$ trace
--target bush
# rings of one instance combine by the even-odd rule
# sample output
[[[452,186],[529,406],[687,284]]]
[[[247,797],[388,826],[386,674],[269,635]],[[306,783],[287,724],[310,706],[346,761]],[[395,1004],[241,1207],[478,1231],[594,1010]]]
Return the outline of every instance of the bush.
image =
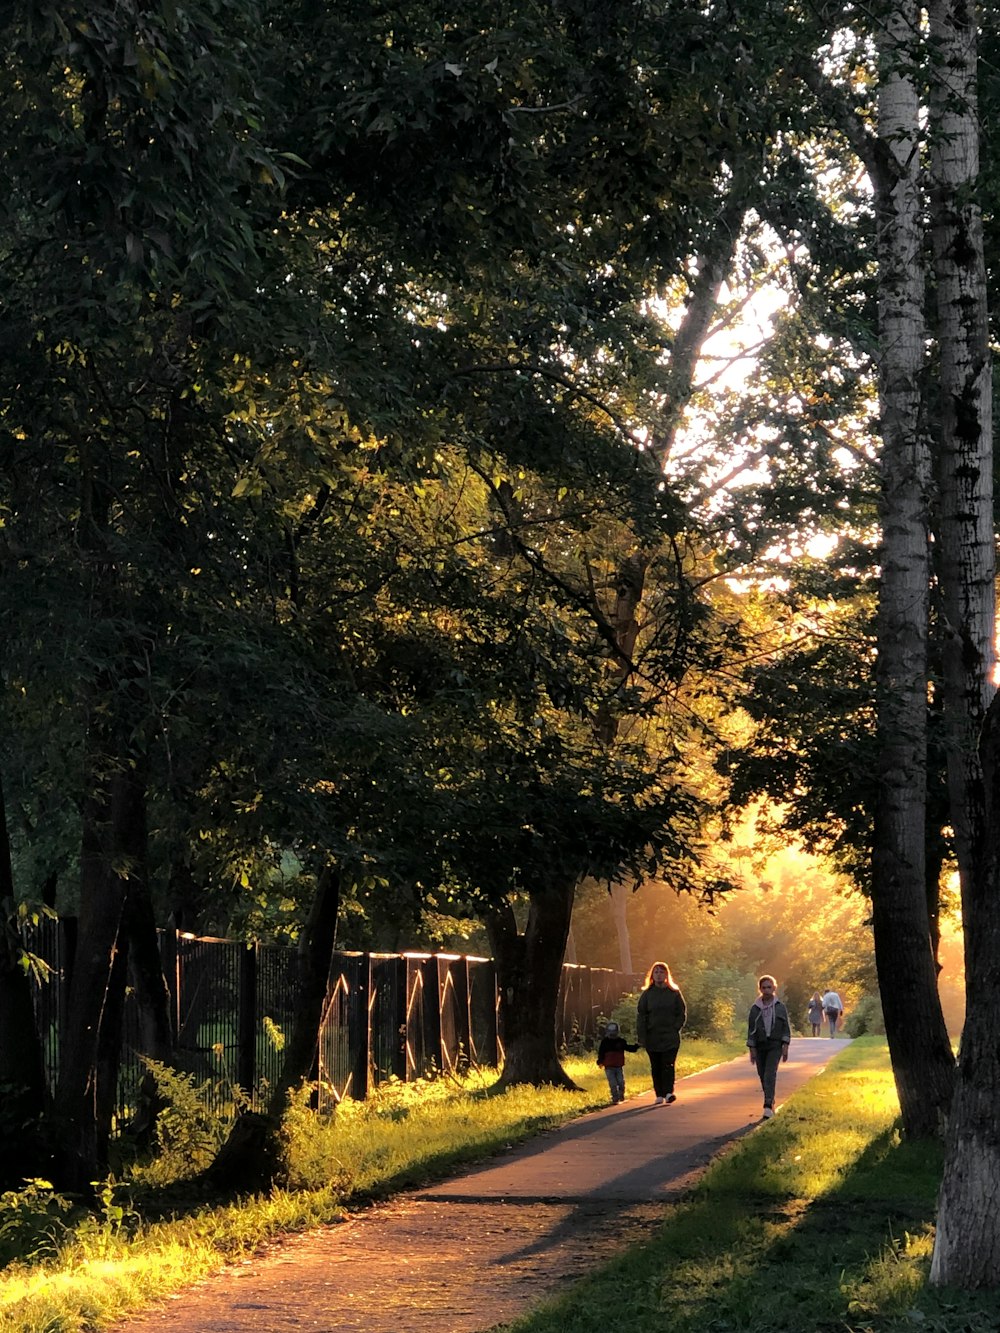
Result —
[[[747,1013],[757,994],[756,976],[725,965],[710,965],[704,961],[689,968],[685,978],[679,980],[686,999],[688,1014],[685,1035],[724,1041],[741,1035],[745,1032]]]
[[[198,1083],[193,1075],[180,1072],[159,1062],[147,1058],[143,1061],[154,1079],[161,1104],[156,1120],[156,1157],[151,1163],[135,1170],[134,1175],[146,1184],[157,1185],[194,1177],[210,1165],[225,1138],[229,1121],[212,1110],[210,1094],[211,1080]]]
[[[69,1215],[74,1211],[70,1200],[54,1191],[49,1181],[32,1179],[21,1189],[0,1194],[0,1267],[16,1259],[35,1261],[55,1255],[71,1230]]]
[[[851,1012],[846,1015],[843,1024],[844,1031],[852,1038],[868,1034],[885,1035],[885,1026],[880,999],[876,996],[865,996],[860,999]]]

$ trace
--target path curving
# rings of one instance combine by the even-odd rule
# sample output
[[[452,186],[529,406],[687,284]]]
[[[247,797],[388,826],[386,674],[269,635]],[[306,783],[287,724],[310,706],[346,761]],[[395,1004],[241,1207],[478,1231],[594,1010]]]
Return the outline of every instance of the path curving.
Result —
[[[746,1057],[686,1077],[677,1085],[678,1101],[671,1106],[653,1106],[652,1093],[578,1118],[434,1186],[401,1194],[390,1201],[351,1214],[346,1221],[278,1240],[244,1263],[227,1267],[119,1327],[117,1333],[399,1333],[478,1333],[521,1314],[568,1282],[579,1279],[615,1253],[645,1238],[662,1220],[664,1205],[683,1197],[713,1158],[727,1145],[760,1123],[760,1087]],[[844,1039],[797,1038],[778,1076],[779,1097],[787,1098],[846,1046]]]

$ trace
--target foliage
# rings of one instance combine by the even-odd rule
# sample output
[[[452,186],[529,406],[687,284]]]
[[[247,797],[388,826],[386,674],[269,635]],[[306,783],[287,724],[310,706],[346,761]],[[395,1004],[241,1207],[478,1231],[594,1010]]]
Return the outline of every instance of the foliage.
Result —
[[[132,1179],[144,1186],[152,1186],[195,1177],[209,1165],[224,1138],[225,1124],[213,1108],[214,1099],[209,1097],[210,1079],[199,1083],[193,1075],[180,1072],[150,1058],[144,1058],[143,1063],[155,1082],[158,1109],[156,1119],[156,1141],[153,1159],[148,1164],[132,1167]]]
[[[745,1033],[748,1006],[747,995],[751,1003],[756,993],[756,978],[753,973],[741,972],[736,968],[725,964],[712,966],[700,960],[685,973],[684,995],[688,1008],[686,1033],[712,1040],[721,1040]]]
[[[747,668],[741,705],[754,725],[742,744],[730,746],[720,758],[730,782],[730,798],[739,810],[764,797],[774,814],[774,824],[800,836],[863,887],[869,886],[872,809],[874,798],[874,706],[872,609],[867,596],[844,601],[809,604],[773,613],[771,652]]]
[[[796,82],[794,55],[819,51],[866,111],[872,86],[865,44],[830,40],[840,16],[795,5],[507,5],[488,26],[473,0],[397,7],[199,0],[182,7],[100,3],[4,10],[0,130],[11,147],[2,233],[4,328],[0,333],[2,754],[18,895],[76,909],[83,847],[102,849],[101,885],[124,881],[188,928],[295,939],[325,863],[344,868],[343,944],[435,942],[558,884],[567,896],[581,877],[661,880],[709,898],[725,881],[708,857],[706,830],[718,805],[767,792],[785,820],[862,879],[870,816],[867,594],[876,484],[871,443],[871,203],[837,137]],[[773,273],[786,302],[745,385],[690,384],[679,345],[719,222],[732,240],[728,294],[708,304],[723,323]],[[830,958],[811,937],[799,948],[787,920],[764,941],[745,931],[736,968],[784,971],[795,1010],[820,965],[859,989],[848,946]],[[122,773],[141,786],[142,847],[114,848],[96,811]],[[628,562],[641,557],[644,578],[634,643],[625,654],[615,616]],[[766,609],[726,577],[772,578]],[[679,959],[694,981],[716,962],[693,951]],[[677,449],[679,420],[690,406],[702,422]],[[801,556],[812,538],[836,544],[827,561]],[[828,612],[825,600],[847,593],[858,603]]]
[[[880,1002],[877,996],[862,996],[853,1006],[844,1019],[844,1029],[849,1037],[858,1037],[866,1034],[885,1035],[885,1026]]]
[[[33,1179],[26,1182],[22,1189],[0,1194],[0,1266],[5,1266],[16,1259],[40,1262],[56,1254],[72,1231],[73,1201],[55,1192],[48,1181]]]
[[[678,309],[694,272],[701,231],[730,193],[729,156],[742,141],[736,91],[721,113],[712,23],[671,4],[649,30],[626,17],[517,7],[488,31],[475,5],[419,4],[403,12],[196,0],[184,9],[107,2],[61,14],[5,11],[1,125],[13,143],[3,235],[6,332],[0,395],[4,766],[20,895],[42,893],[112,939],[125,900],[203,931],[296,937],[325,864],[340,866],[354,923],[405,939],[409,922],[501,912],[560,879],[567,895],[581,874],[693,873],[706,809],[685,754],[695,730],[687,677],[718,665],[726,638],[694,580],[699,541],[643,443],[663,403],[668,332],[646,296],[669,284]],[[639,550],[648,566],[649,610],[626,664],[612,622],[620,563]],[[76,1040],[61,1113],[86,1121],[102,1002],[71,1011],[95,1045]],[[112,985],[108,941],[76,972],[74,985],[96,997]],[[114,825],[116,784],[130,786],[130,843]],[[79,1125],[90,1156],[102,1137]]]
[[[456,852],[485,807],[505,796],[512,825],[543,791],[559,821],[592,820],[589,865],[616,864],[649,828],[625,829],[619,813],[637,800],[684,841],[692,806],[669,727],[651,750],[625,743],[612,763],[588,740],[589,718],[611,706],[648,716],[711,637],[683,566],[680,507],[636,453],[636,423],[657,400],[663,333],[639,302],[654,275],[681,274],[700,219],[715,207],[720,181],[703,167],[735,142],[735,120],[702,106],[692,84],[715,79],[701,20],[685,16],[684,89],[656,62],[647,89],[635,75],[652,34],[615,21],[604,36],[623,56],[595,62],[574,18],[525,12],[484,34],[473,9],[418,6],[392,20],[352,5],[332,17],[305,10],[197,5],[175,16],[104,5],[73,22],[9,26],[8,59],[46,131],[21,142],[12,163],[17,209],[6,237],[18,344],[31,363],[10,376],[4,429],[18,468],[4,477],[11,569],[5,626],[15,684],[9,695],[15,858],[24,876],[57,879],[60,907],[72,908],[78,801],[64,802],[94,690],[125,711],[148,778],[151,884],[158,903],[198,928],[296,931],[319,856],[334,854],[381,890],[363,901],[392,928],[419,917],[424,897],[482,890]],[[616,561],[641,541],[653,551],[660,609],[644,650],[645,698],[621,693],[608,666],[607,607]],[[114,589],[107,604],[92,597],[100,566],[76,562],[73,495],[97,495],[93,527],[114,553]],[[606,143],[631,142],[628,194],[608,188]],[[534,116],[535,107],[580,102],[601,114]],[[35,650],[54,636],[83,648],[73,659]],[[676,104],[690,127],[676,138],[666,108]],[[663,202],[650,216],[637,175]],[[59,699],[60,738],[44,721]],[[477,867],[495,863],[495,847],[479,848]],[[40,579],[36,551],[44,532],[48,557]],[[292,849],[302,873],[278,873]],[[71,191],[83,156],[86,188]]]
[[[93,1182],[95,1190],[95,1207],[86,1214],[73,1230],[72,1245],[91,1259],[115,1256],[120,1250],[120,1242],[127,1243],[137,1228],[140,1216],[130,1205],[119,1201],[122,1188],[110,1178],[102,1182]]]
[[[676,894],[669,882],[649,882],[629,899],[627,911],[631,938],[646,941],[650,956],[641,960],[644,967],[655,957],[666,957],[689,1005],[689,1026],[707,1036],[730,1021],[738,1034],[756,994],[756,978],[765,971],[776,975],[795,1030],[805,1031],[807,1001],[812,992],[834,983],[850,1012],[857,998],[877,990],[866,901],[819,859],[798,846],[784,846],[786,834],[774,839],[761,833],[759,822],[748,820],[734,829],[729,843],[717,844],[713,853],[731,880],[745,886],[708,904],[687,893]],[[573,921],[578,955],[602,966],[616,963],[614,926],[608,894],[601,885],[593,885],[582,895]]]

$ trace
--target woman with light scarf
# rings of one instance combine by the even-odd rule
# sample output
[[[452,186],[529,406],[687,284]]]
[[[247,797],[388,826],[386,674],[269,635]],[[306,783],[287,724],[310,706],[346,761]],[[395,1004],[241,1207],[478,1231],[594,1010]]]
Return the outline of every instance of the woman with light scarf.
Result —
[[[759,978],[759,997],[749,1010],[747,1043],[751,1065],[755,1066],[762,1086],[764,1102],[763,1119],[770,1119],[774,1113],[775,1089],[778,1064],[787,1060],[791,1033],[787,1010],[783,1002],[776,998],[777,983],[773,976],[765,975]]]

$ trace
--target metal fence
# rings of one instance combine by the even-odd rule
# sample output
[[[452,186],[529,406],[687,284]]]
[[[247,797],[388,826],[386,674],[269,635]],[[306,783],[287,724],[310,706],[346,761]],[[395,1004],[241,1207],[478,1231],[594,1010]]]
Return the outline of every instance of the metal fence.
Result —
[[[393,1079],[405,1082],[471,1066],[498,1066],[503,1058],[495,967],[491,959],[451,954],[338,952],[333,955],[316,1056],[317,1104],[325,1110],[344,1097],[364,1099],[371,1089]],[[284,1035],[291,1031],[298,997],[298,953],[294,948],[199,937],[165,930],[159,936],[162,965],[169,991],[176,1066],[206,1083],[215,1102],[231,1101],[237,1086],[257,1106],[280,1073]],[[596,1034],[598,1023],[637,982],[631,974],[566,963],[562,971],[556,1035],[560,1046],[586,1045]],[[58,1074],[59,1036],[72,966],[74,922],[43,922],[26,945],[50,966],[49,979],[35,987],[35,1004],[44,1040],[49,1079],[54,1087]],[[130,988],[126,998],[119,1094],[120,1111],[127,1114],[143,1072],[136,1001]]]

